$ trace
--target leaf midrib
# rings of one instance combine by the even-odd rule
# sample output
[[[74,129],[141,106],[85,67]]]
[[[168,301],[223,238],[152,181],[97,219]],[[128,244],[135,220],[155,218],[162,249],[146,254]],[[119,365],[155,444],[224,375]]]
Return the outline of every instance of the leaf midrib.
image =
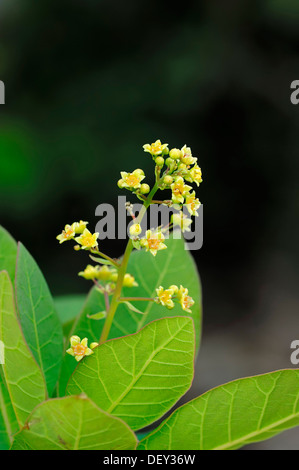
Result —
[[[299,412],[289,415],[289,416],[278,421],[276,421],[272,424],[258,430],[250,433],[242,437],[213,448],[210,450],[225,450],[236,445],[241,444],[246,444],[246,440],[253,438],[266,432],[270,431],[276,427],[289,421],[297,417],[299,417]]]
[[[188,322],[187,320],[184,325],[180,327],[178,331],[167,341],[152,353],[144,365],[140,370],[136,377],[131,382],[127,388],[122,394],[117,401],[113,403],[113,404],[107,411],[108,413],[112,413],[112,412],[121,402],[131,390],[134,385],[135,385],[142,375],[153,359],[159,352],[171,342],[186,325]],[[135,355],[135,350],[134,353]]]
[[[26,267],[24,271],[25,273],[28,288],[29,298],[32,310],[33,318],[34,332],[36,344],[36,350],[38,357],[40,366],[44,369],[40,346],[39,341],[39,337],[37,329],[36,312],[35,307],[33,302],[32,293],[29,275],[28,274],[28,267],[26,259],[25,261]]]

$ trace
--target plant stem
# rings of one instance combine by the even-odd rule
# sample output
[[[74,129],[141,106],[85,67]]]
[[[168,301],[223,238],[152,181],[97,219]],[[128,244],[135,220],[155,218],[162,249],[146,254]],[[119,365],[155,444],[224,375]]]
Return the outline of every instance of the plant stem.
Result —
[[[99,339],[100,344],[104,343],[107,339],[112,325],[115,313],[120,302],[120,296],[123,284],[123,280],[126,273],[128,263],[133,247],[132,239],[129,239],[126,248],[121,264],[119,267],[118,276],[116,287],[111,301],[110,306],[101,335],[100,340]],[[158,188],[158,180],[156,182],[147,198],[144,203],[137,218],[136,219],[136,223],[140,223],[147,209],[150,205],[155,194]]]
[[[116,261],[107,255],[101,252],[97,249],[93,249],[95,250],[90,250],[91,253],[96,254],[107,260],[111,262],[111,264],[117,268],[119,268],[120,264]]]
[[[110,307],[109,302],[109,296],[107,291],[104,292],[105,304],[106,312],[108,312]]]

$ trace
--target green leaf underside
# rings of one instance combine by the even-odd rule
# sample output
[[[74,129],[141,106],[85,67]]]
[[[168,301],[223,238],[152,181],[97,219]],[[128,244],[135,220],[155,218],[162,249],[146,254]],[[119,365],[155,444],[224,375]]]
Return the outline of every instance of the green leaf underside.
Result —
[[[193,320],[187,317],[173,317],[154,321],[135,334],[110,341],[94,349],[94,354],[82,360],[71,377],[67,389],[67,394],[76,395],[83,392],[101,408],[109,413],[122,419],[134,430],[140,429],[152,423],[165,414],[190,387],[193,376],[195,342]]]
[[[5,381],[3,371],[0,364],[0,450],[8,450],[11,446],[13,434],[18,431],[18,425],[12,405],[10,399],[9,395]]]
[[[186,286],[195,303],[192,309],[192,314],[184,312],[177,303],[173,310],[169,310],[152,302],[135,302],[134,305],[143,312],[143,315],[132,311],[128,306],[122,303],[118,306],[110,332],[109,339],[125,336],[136,332],[151,321],[171,316],[185,316],[193,318],[196,336],[196,347],[198,351],[201,333],[201,291],[199,278],[195,264],[190,252],[185,250],[183,240],[170,239],[166,241],[168,248],[157,253],[156,257],[146,251],[134,251],[131,255],[127,271],[134,276],[139,285],[138,287],[128,288],[123,289],[123,296],[134,297],[156,297],[156,288],[162,285],[166,288],[173,284]],[[69,337],[75,334],[82,338],[87,337],[91,341],[99,341],[104,322],[91,320],[87,315],[95,314],[105,309],[104,296],[93,287],[82,310],[69,333]],[[63,373],[60,380],[60,396],[64,393],[65,387],[69,376],[76,366],[76,361],[66,354],[63,363]]]
[[[17,252],[17,244],[15,240],[11,236],[1,225],[0,228],[0,271],[5,270],[7,271],[12,281],[14,281]]]
[[[12,447],[13,450],[131,450],[136,448],[137,441],[135,435],[125,423],[119,419],[111,416],[101,410],[91,401],[87,397],[68,397],[49,400],[43,403],[36,408],[28,420],[24,429],[17,434]]]
[[[83,307],[86,297],[83,293],[83,295],[79,294],[80,295],[73,295],[59,296],[54,298],[55,305],[61,324],[64,325],[71,321],[75,319],[81,311]]]
[[[43,373],[45,378],[49,396],[51,396],[54,388],[58,379],[63,353],[63,336],[62,329],[55,306],[54,302],[44,277],[36,263],[30,254],[22,244],[19,244],[19,249],[17,261],[16,280],[16,300],[21,326],[28,345]]]
[[[154,431],[139,443],[138,450],[232,450],[250,443],[268,439],[285,430],[299,425],[299,370],[292,369],[273,372],[267,374],[236,380],[211,390],[179,408]]]
[[[12,285],[8,275],[4,270],[0,274],[0,340],[5,344],[5,364],[2,366],[7,387],[16,416],[20,425],[23,425],[25,421],[36,405],[45,399],[46,395],[45,383],[42,374],[31,353],[26,343],[21,330],[15,310]]]

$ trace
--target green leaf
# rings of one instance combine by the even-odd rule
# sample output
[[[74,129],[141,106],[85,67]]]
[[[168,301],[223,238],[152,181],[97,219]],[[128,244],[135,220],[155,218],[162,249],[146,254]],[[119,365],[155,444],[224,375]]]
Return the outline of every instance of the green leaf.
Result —
[[[73,295],[59,296],[54,298],[55,305],[61,324],[64,326],[77,317],[81,311],[85,301],[86,297],[87,296],[79,294],[80,295]]]
[[[192,383],[195,342],[193,320],[187,317],[172,317],[152,322],[137,333],[126,337],[109,341],[94,349],[94,354],[85,358],[81,361],[70,379],[67,389],[67,394],[75,395],[83,392],[102,409],[124,420],[134,430],[143,428],[155,421],[167,412],[188,389]]]
[[[18,431],[18,425],[14,411],[11,402],[10,398],[5,381],[3,371],[0,365],[0,450],[6,450],[10,448],[12,441],[12,435]]]
[[[98,263],[107,265],[114,266],[112,262],[106,259],[98,257],[92,256],[94,255],[89,255],[90,258],[94,261]]]
[[[12,450],[131,450],[135,449],[137,443],[136,436],[124,422],[117,418],[113,417],[99,409],[95,404],[86,397],[80,396],[48,400],[37,407],[29,418],[23,430],[18,433],[12,446]]]
[[[7,272],[3,271],[0,274],[0,340],[5,344],[5,364],[2,366],[7,387],[9,393],[16,417],[20,425],[23,425],[25,421],[36,405],[45,399],[46,395],[45,383],[41,372],[29,350],[22,333],[15,310],[12,285]]]
[[[94,320],[101,320],[105,318],[106,318],[107,314],[107,312],[106,311],[102,311],[91,315],[88,315],[88,318]]]
[[[63,336],[62,329],[54,303],[53,299],[46,282],[38,266],[30,254],[22,244],[19,244],[16,275],[16,300],[21,326],[26,340],[32,352],[44,375],[49,396],[51,396],[54,388],[58,379],[63,353]]]
[[[229,450],[237,449],[247,444],[267,439],[287,429],[299,425],[299,370],[284,370],[237,380],[218,387],[209,391],[179,408],[153,432],[140,442],[138,450]]]
[[[14,281],[15,273],[16,262],[17,252],[17,244],[15,240],[11,236],[1,225],[0,228],[0,271],[5,270],[7,271],[12,281]]]

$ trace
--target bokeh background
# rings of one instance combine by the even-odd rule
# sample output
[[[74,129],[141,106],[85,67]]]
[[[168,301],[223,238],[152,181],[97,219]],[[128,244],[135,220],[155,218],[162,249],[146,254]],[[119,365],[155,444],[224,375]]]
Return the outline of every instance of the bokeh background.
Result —
[[[65,224],[81,218],[90,221],[90,228],[96,225],[95,207],[102,202],[117,203],[119,171],[142,167],[148,175],[152,172],[152,161],[143,153],[142,145],[158,138],[174,147],[190,145],[203,170],[204,182],[200,187],[199,197],[204,205],[204,246],[194,254],[202,280],[204,315],[202,344],[194,385],[188,396],[193,397],[212,387],[236,378],[292,366],[290,359],[290,342],[299,338],[299,228],[298,149],[299,108],[290,103],[290,83],[299,78],[299,0],[209,0],[174,2],[126,0],[52,0],[34,1],[0,0],[0,78],[6,84],[6,104],[0,107],[0,223],[26,245],[38,262],[54,295],[87,292],[89,286],[76,275],[86,260],[65,245],[59,247],[55,238]],[[264,443],[247,446],[248,449],[299,449],[299,430],[292,430]],[[120,255],[124,247],[123,241],[105,242],[103,248],[113,255]]]

